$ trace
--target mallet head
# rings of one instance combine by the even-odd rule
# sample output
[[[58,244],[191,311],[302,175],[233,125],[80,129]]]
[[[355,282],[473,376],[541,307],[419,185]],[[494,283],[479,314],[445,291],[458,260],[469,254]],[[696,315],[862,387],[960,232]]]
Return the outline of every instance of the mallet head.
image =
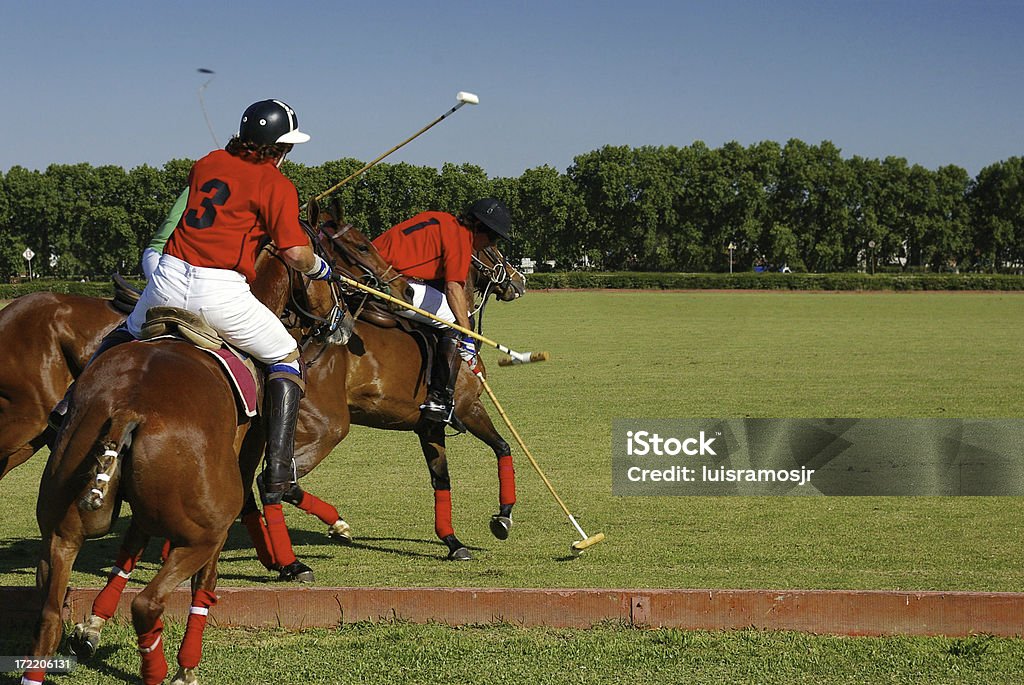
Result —
[[[479,104],[479,98],[476,94],[463,91],[459,91],[456,96],[457,101],[461,104],[470,104],[474,105]]]
[[[583,553],[586,549],[604,540],[605,536],[604,533],[598,533],[583,540],[572,543],[570,547],[571,552],[576,556],[578,556]]]

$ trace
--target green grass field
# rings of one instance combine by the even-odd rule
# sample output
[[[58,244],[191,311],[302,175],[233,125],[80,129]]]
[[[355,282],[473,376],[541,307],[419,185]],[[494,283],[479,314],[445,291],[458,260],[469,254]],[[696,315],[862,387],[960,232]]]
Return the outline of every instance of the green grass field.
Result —
[[[293,508],[287,512],[299,555],[316,570],[319,585],[415,586],[817,588],[1024,591],[1024,525],[1014,498],[612,497],[610,481],[610,421],[624,417],[1019,417],[1024,387],[1018,368],[1024,333],[1024,296],[1013,294],[857,294],[597,292],[535,292],[517,303],[492,305],[486,316],[487,335],[520,349],[551,350],[550,362],[514,368],[498,368],[494,351],[485,352],[493,389],[545,472],[588,533],[605,532],[608,539],[573,561],[567,546],[578,537],[527,462],[516,450],[519,497],[511,539],[497,542],[486,527],[497,503],[496,467],[489,450],[469,435],[449,439],[456,531],[477,557],[466,564],[442,563],[444,547],[434,538],[430,484],[414,435],[358,428],[303,484],[308,490],[336,503],[358,538],[352,548],[329,544],[320,523]],[[0,483],[0,584],[29,585],[34,580],[34,497],[44,458],[41,454]],[[248,584],[266,579],[239,526],[234,530],[221,566],[223,584]],[[116,536],[86,544],[71,583],[100,585],[117,548]],[[140,583],[155,566],[150,561],[136,577]]]
[[[517,449],[518,499],[512,537],[501,543],[490,536],[486,524],[497,503],[496,471],[490,450],[466,435],[449,440],[456,529],[477,558],[461,565],[442,561],[445,549],[433,536],[431,490],[414,435],[357,429],[303,485],[337,504],[358,538],[352,548],[328,544],[319,523],[293,509],[287,514],[299,555],[316,570],[318,584],[387,586],[812,588],[1024,591],[1024,525],[1014,498],[618,498],[611,496],[611,423],[614,418],[741,417],[1022,417],[1021,340],[1024,333],[1024,296],[1011,294],[920,294],[533,292],[520,302],[492,305],[486,316],[487,334],[518,349],[551,350],[551,362],[500,369],[486,350],[492,386],[536,458],[588,533],[605,532],[609,538],[576,560],[568,556],[568,544],[578,537]],[[328,632],[209,630],[203,672],[210,682],[443,683],[518,681],[553,683],[1011,683],[1024,681],[1024,644],[1021,640],[916,638],[856,639],[747,631],[711,633],[603,627],[587,631],[526,630],[505,626],[457,629],[399,624],[347,626]],[[34,498],[44,458],[42,454],[0,483],[0,585],[31,585],[34,580]],[[130,679],[139,666],[129,628],[109,632],[98,668],[84,667],[61,683],[111,683]],[[252,584],[266,579],[240,529],[234,531],[220,567],[223,585]],[[100,585],[119,542],[110,536],[86,543],[71,584]],[[23,649],[24,633],[0,631],[0,648]],[[156,545],[131,584],[145,583],[155,567]],[[167,641],[176,647],[181,627],[172,625]]]
[[[794,683],[920,685],[1017,685],[1024,677],[1024,641],[983,637],[957,638],[846,638],[746,630],[722,633],[672,630],[642,630],[610,625],[586,630],[524,629],[508,626],[453,628],[402,624],[352,624],[333,630],[284,631],[227,629],[207,630],[199,674],[201,682],[234,685],[260,683],[461,685],[467,683],[540,683],[544,685],[658,685],[743,683],[753,685],[790,685]],[[96,660],[53,682],[70,685],[107,685],[136,681],[139,661],[131,627],[121,623],[107,627]],[[174,652],[182,636],[181,625],[171,624],[165,634],[169,647],[165,649],[174,674]]]

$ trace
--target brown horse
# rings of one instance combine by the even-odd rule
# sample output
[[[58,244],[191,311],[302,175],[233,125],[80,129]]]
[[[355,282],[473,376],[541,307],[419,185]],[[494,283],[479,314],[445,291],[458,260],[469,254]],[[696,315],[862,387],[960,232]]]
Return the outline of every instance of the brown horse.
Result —
[[[400,328],[358,321],[348,345],[311,345],[302,353],[307,365],[307,395],[301,406],[296,437],[296,462],[299,478],[319,464],[347,434],[350,422],[384,429],[416,431],[420,438],[435,490],[435,532],[448,545],[450,559],[470,559],[470,553],[456,537],[451,526],[450,484],[444,445],[444,432],[419,420],[419,407],[425,395],[426,371],[417,339]],[[506,539],[511,526],[511,510],[516,498],[509,447],[494,428],[480,400],[481,385],[472,373],[461,373],[456,392],[456,413],[470,431],[494,449],[499,464],[499,513],[492,516],[491,529],[497,538]],[[489,293],[509,302],[525,292],[525,277],[506,263],[503,256],[496,249],[475,256],[472,277],[475,288],[485,299]],[[99,646],[103,624],[113,614],[125,583],[113,573],[94,603],[92,613],[84,623],[77,625],[71,639],[72,648],[82,658],[89,658]],[[325,522],[334,536],[349,542],[349,529],[334,507],[296,486],[287,496],[289,501]],[[261,562],[272,571],[276,565],[261,528],[256,502],[250,489],[243,516]],[[332,232],[338,230],[331,220],[323,216],[322,228]],[[134,522],[125,539],[136,538]],[[191,622],[186,631],[185,642],[193,631]],[[296,303],[295,309],[305,310],[304,303]],[[126,542],[125,549],[136,549]]]
[[[58,436],[40,485],[37,514],[42,540],[36,583],[44,602],[31,653],[35,656],[54,655],[62,632],[61,609],[71,568],[85,538],[105,534],[112,524],[117,494],[131,504],[136,545],[150,535],[166,536],[174,545],[162,569],[132,603],[132,616],[142,656],[142,680],[148,685],[162,682],[168,670],[161,643],[163,605],[170,590],[194,575],[194,602],[204,602],[198,592],[212,593],[216,582],[216,559],[244,499],[245,487],[242,471],[253,472],[262,445],[253,446],[249,421],[240,421],[233,393],[217,362],[191,344],[179,341],[122,344],[97,358],[79,377],[64,424]],[[263,286],[274,260],[262,258],[253,292]],[[275,281],[287,281],[282,265],[278,266]],[[182,653],[178,657],[193,668],[193,659]],[[193,400],[184,404],[178,399],[186,393]],[[274,301],[262,294],[267,305]]]
[[[35,454],[52,436],[45,435],[48,415],[74,379],[78,376],[106,333],[122,322],[126,315],[115,308],[110,300],[45,292],[38,292],[17,298],[0,312],[0,443],[0,478]]]
[[[216,561],[229,527],[241,509],[263,449],[262,430],[238,412],[234,394],[219,365],[210,355],[181,340],[164,340],[154,343],[129,343],[115,347],[91,362],[78,379],[68,412],[40,484],[37,515],[43,542],[36,580],[44,602],[32,652],[36,657],[54,654],[61,632],[61,608],[71,567],[85,537],[105,534],[113,523],[116,493],[132,505],[132,525],[124,545],[129,559],[136,559],[151,534],[167,538],[172,545],[165,564],[132,604],[133,623],[139,638],[143,680],[148,685],[161,682],[168,671],[160,641],[162,624],[160,620],[167,594],[185,579],[193,577],[193,604],[203,610],[215,601]],[[251,291],[280,315],[295,281],[281,260],[270,250],[262,252]],[[200,650],[195,642],[184,641],[178,662],[183,670],[197,667]],[[369,241],[353,230],[345,239],[356,249],[365,249]],[[378,274],[391,268],[373,252]],[[29,680],[41,680],[41,672],[31,672]]]
[[[335,348],[313,351],[319,358],[308,366],[312,386],[306,411],[300,414],[297,435],[296,466],[300,478],[314,469],[344,437],[332,416],[347,411],[353,424],[389,430],[412,431],[417,434],[429,470],[435,498],[435,534],[448,546],[448,559],[469,560],[471,553],[456,536],[452,523],[451,486],[447,462],[444,428],[434,423],[421,421],[419,408],[425,399],[427,374],[424,350],[432,347],[400,327],[383,326],[360,320],[344,351]],[[482,384],[467,368],[459,377],[456,388],[455,414],[468,431],[491,448],[498,462],[499,490],[499,511],[490,518],[491,532],[500,539],[507,538],[512,525],[511,514],[515,499],[515,486],[510,447],[496,430],[481,400]],[[525,293],[525,278],[509,264],[495,247],[474,254],[474,267],[471,273],[473,289],[482,296],[481,307],[474,311],[478,318],[490,293],[507,302]],[[346,393],[337,392],[336,370],[343,364],[341,355],[347,356]]]

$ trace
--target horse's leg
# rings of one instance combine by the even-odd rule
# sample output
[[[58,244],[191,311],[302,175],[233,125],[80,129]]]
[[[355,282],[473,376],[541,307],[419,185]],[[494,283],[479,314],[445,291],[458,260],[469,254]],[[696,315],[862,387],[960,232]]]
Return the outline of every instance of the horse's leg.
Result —
[[[16,467],[22,464],[32,457],[43,443],[38,446],[31,443],[24,443],[11,449],[0,448],[0,480],[4,477],[12,470]]]
[[[469,551],[455,535],[452,520],[451,486],[446,457],[444,426],[436,423],[423,421],[418,425],[416,430],[427,465],[431,475],[431,483],[434,491],[435,533],[449,548],[448,560],[470,560],[472,557]]]
[[[510,446],[496,430],[480,399],[477,397],[464,408],[460,407],[459,418],[473,435],[488,445],[494,453],[497,460],[499,488],[499,512],[491,516],[490,529],[494,537],[503,540],[508,538],[512,525],[511,513],[516,500],[515,476]]]
[[[251,539],[259,561],[267,570],[276,571],[280,569],[276,561],[270,541],[269,534],[254,495],[250,489],[248,493],[240,515],[242,521]]]
[[[185,631],[177,658],[179,668],[170,685],[199,685],[195,672],[202,656],[202,639],[210,608],[218,601],[215,592],[217,577],[217,563],[220,553],[219,547],[210,561],[192,578],[192,600]]]
[[[76,625],[68,641],[68,646],[72,652],[82,660],[87,660],[94,655],[100,643],[102,627],[114,614],[125,587],[147,544],[149,536],[140,530],[133,519],[106,584],[94,600],[90,616],[84,622]]]
[[[297,507],[308,514],[315,516],[328,526],[328,536],[344,544],[350,544],[352,539],[350,526],[341,517],[338,511],[333,505],[302,489],[298,483],[294,483],[290,489],[284,493],[283,500]]]
[[[12,401],[0,394],[0,480],[16,467],[30,459],[46,442],[44,431],[46,427],[46,416],[43,410],[35,410],[31,407],[26,407],[22,401],[15,409]]]
[[[320,463],[348,434],[350,427],[350,416],[345,394],[334,379],[320,376],[321,366],[309,370],[310,377],[305,403],[301,406],[297,430],[295,458],[296,480],[301,479]],[[319,519],[328,526],[328,537],[348,545],[352,540],[351,527],[342,517],[335,506],[304,490],[296,483],[284,496],[284,500]]]
[[[72,507],[66,516],[50,532],[44,532],[40,559],[37,569],[37,588],[43,600],[40,621],[36,628],[31,653],[32,657],[44,657],[55,656],[63,633],[62,609],[71,570],[84,539],[77,507]],[[43,682],[46,670],[29,670],[23,676],[22,685],[35,685]]]
[[[141,673],[144,685],[158,685],[167,676],[168,668],[162,645],[162,635],[163,627],[162,616],[168,594],[182,582],[199,571],[223,545],[225,537],[216,542],[173,547],[167,561],[149,584],[132,602],[132,621],[138,637],[138,647],[142,658]]]

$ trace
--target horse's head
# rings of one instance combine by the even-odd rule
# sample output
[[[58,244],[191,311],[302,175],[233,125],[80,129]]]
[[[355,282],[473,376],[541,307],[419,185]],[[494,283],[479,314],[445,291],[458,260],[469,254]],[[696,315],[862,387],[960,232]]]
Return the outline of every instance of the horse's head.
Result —
[[[412,304],[413,291],[407,280],[382,257],[373,244],[365,235],[350,224],[342,222],[338,217],[337,206],[333,212],[320,212],[316,203],[310,202],[309,215],[317,217],[311,236],[314,246],[331,266],[332,270],[407,303]],[[402,309],[398,305],[387,303],[390,309]]]
[[[470,278],[473,288],[481,297],[482,303],[492,292],[500,301],[511,301],[525,294],[526,288],[526,276],[511,265],[497,247],[493,246],[475,251],[472,257]]]

